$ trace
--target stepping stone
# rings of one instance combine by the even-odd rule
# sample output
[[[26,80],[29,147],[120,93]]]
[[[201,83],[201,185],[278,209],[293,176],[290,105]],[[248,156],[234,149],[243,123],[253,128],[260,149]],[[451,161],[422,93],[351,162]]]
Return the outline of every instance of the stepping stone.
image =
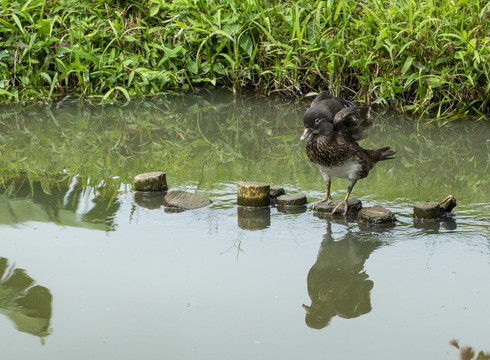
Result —
[[[312,210],[320,213],[331,214],[333,210],[341,200],[337,201],[334,201],[329,204],[321,203],[317,205],[314,204],[311,206]],[[347,199],[348,206],[348,210],[346,215],[357,215],[362,208],[362,202],[358,199]],[[343,215],[345,207],[341,206],[334,215]]]
[[[270,189],[270,205],[276,205],[277,203],[277,198],[282,195],[285,195],[286,193],[284,188],[280,186],[271,186]]]
[[[307,204],[307,199],[305,194],[286,194],[279,196],[277,199],[277,205],[280,206],[292,206],[296,207],[299,206],[303,206]]]
[[[364,208],[359,212],[357,222],[363,224],[388,225],[392,225],[396,222],[396,218],[394,214],[389,210],[382,207],[376,206],[377,207]]]
[[[199,194],[192,193],[176,190],[178,191],[172,191],[167,193],[165,197],[165,202],[167,206],[183,209],[189,210],[198,208],[205,207],[211,204],[211,201],[205,197]]]
[[[237,204],[241,206],[259,207],[266,206],[270,205],[270,185],[266,183],[260,182],[242,182],[238,184],[237,199]]]
[[[157,171],[155,172],[151,172],[137,175],[134,178],[135,191],[166,191],[168,188],[166,180],[166,173],[161,171]]]
[[[448,213],[450,213],[457,204],[456,201],[455,197],[453,195],[449,195],[439,204],[440,206],[441,211],[447,214]]]
[[[440,218],[441,214],[441,209],[440,204],[436,202],[427,201],[425,202],[421,202],[414,204],[413,209],[415,218],[424,219],[436,219]]]

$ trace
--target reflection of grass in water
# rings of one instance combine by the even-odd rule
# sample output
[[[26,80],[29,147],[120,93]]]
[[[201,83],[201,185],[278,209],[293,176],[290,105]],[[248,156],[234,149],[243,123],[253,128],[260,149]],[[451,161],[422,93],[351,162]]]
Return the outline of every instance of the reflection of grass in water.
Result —
[[[122,184],[131,184],[133,176],[139,173],[161,169],[166,171],[170,187],[191,183],[208,190],[216,183],[231,183],[242,181],[260,180],[310,191],[323,192],[324,185],[318,172],[306,159],[302,144],[299,140],[303,107],[278,101],[265,102],[255,98],[236,98],[216,91],[202,96],[173,96],[126,106],[93,107],[82,104],[44,108],[33,106],[21,109],[10,107],[0,109],[0,169],[3,181],[27,172],[30,181],[41,181],[45,192],[59,179],[79,175],[83,185],[99,189],[119,189]],[[410,198],[440,200],[450,193],[464,191],[464,196],[472,201],[482,201],[488,194],[488,181],[487,177],[489,160],[488,125],[484,123],[453,124],[450,128],[441,128],[430,125],[417,126],[413,121],[384,117],[377,118],[368,138],[360,144],[367,149],[390,145],[397,153],[396,159],[377,166],[368,177],[357,184],[355,192],[369,191],[387,199]],[[334,180],[333,191],[345,190],[345,180]]]
[[[106,185],[121,182],[130,182],[135,174],[150,169],[166,169],[171,175],[188,172],[194,174],[206,167],[217,171],[219,167],[229,167],[236,159],[245,162],[255,161],[270,154],[269,138],[272,133],[281,127],[281,119],[273,105],[259,116],[252,113],[253,105],[246,101],[238,103],[231,97],[225,102],[193,101],[189,107],[188,101],[163,101],[156,103],[146,102],[134,107],[87,108],[82,105],[47,109],[29,108],[17,113],[12,108],[4,109],[0,118],[3,136],[2,143],[2,169],[4,174],[9,173],[15,174],[25,170],[33,180],[43,180],[46,174],[79,174],[88,185],[96,186],[103,180]],[[264,147],[266,151],[261,156],[260,149]]]
[[[37,285],[34,279],[30,277],[24,269],[16,268],[12,265],[9,265],[8,259],[0,257],[0,312],[12,320],[18,330],[30,334],[41,337],[42,343],[46,336],[50,335],[51,331],[49,327],[52,313],[52,295],[47,287]]]
[[[489,184],[486,174],[489,169],[489,156],[490,144],[487,140],[488,134],[488,124],[461,123],[442,128],[430,125],[425,125],[419,129],[415,129],[411,123],[407,124],[399,123],[392,124],[392,119],[387,119],[392,129],[380,132],[372,131],[367,141],[379,144],[386,141],[386,136],[397,152],[397,159],[391,165],[393,177],[380,177],[378,181],[390,179],[401,188],[409,189],[409,195],[418,194],[422,200],[440,200],[454,191],[465,197],[472,193],[472,198],[480,202],[488,196]]]
[[[475,359],[475,353],[472,347],[467,346],[463,347],[460,347],[458,340],[452,340],[450,342],[451,345],[460,350],[460,359],[463,360],[473,360],[471,359],[480,360],[490,360],[490,353],[485,353],[482,351],[479,352]]]

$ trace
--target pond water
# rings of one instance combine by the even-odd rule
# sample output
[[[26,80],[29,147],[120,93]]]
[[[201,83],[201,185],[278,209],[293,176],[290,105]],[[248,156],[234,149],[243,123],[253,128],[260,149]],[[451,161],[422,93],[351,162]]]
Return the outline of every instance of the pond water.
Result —
[[[477,351],[490,351],[490,250],[489,201],[490,123],[462,121],[441,127],[377,111],[375,123],[361,144],[367,148],[390,146],[398,153],[396,159],[378,164],[368,178],[358,181],[350,197],[360,199],[364,207],[380,205],[389,209],[398,217],[396,227],[384,230],[361,230],[356,221],[342,216],[319,218],[309,209],[284,213],[273,207],[251,217],[235,206],[238,181],[261,181],[284,187],[288,193],[305,193],[310,202],[324,197],[324,183],[318,170],[308,162],[300,139],[305,103],[289,103],[279,99],[236,97],[217,91],[209,93],[172,96],[125,106],[94,107],[77,103],[45,107],[0,107],[0,331],[2,335],[2,356],[9,359],[207,359],[296,359],[300,358],[375,359],[459,359],[459,350],[449,344],[453,338]],[[208,208],[180,212],[161,206],[161,198],[150,198],[133,191],[132,180],[137,173],[164,169],[170,189],[200,193],[213,201]],[[412,216],[413,203],[427,200],[440,201],[452,193],[458,202],[450,218],[435,222],[417,223]],[[346,195],[347,181],[334,179],[332,189],[335,200]]]

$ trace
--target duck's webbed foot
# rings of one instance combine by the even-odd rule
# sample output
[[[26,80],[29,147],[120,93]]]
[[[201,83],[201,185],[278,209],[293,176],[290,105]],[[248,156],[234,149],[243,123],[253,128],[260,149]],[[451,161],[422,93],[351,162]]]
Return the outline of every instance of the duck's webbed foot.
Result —
[[[326,204],[327,205],[331,204],[332,200],[332,198],[330,197],[325,197],[324,199],[317,201],[313,203],[312,202],[312,206],[318,206],[322,204]]]
[[[344,211],[343,215],[346,215],[348,211],[348,200],[354,186],[357,180],[358,179],[353,179],[349,181],[349,184],[346,196],[343,201],[339,202],[333,210],[332,213],[333,215],[343,204],[344,206]]]
[[[342,200],[344,201],[339,202],[332,211],[332,214],[335,214],[339,208],[343,205],[344,205],[344,210],[343,215],[346,215],[348,211],[348,204],[347,200]]]

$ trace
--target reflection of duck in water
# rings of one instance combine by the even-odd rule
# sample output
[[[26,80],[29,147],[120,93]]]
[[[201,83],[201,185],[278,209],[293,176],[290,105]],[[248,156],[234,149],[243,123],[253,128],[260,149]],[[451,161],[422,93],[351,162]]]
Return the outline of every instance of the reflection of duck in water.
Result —
[[[372,252],[381,245],[378,241],[373,241],[368,235],[347,233],[341,240],[336,241],[331,237],[330,222],[318,254],[317,260],[310,270],[307,279],[308,291],[311,301],[311,306],[302,305],[306,311],[306,322],[309,327],[319,329],[326,327],[334,316],[339,316],[343,318],[354,318],[367,313],[371,311],[370,292],[374,285],[373,281],[369,280],[367,274],[363,271],[364,263]]]

